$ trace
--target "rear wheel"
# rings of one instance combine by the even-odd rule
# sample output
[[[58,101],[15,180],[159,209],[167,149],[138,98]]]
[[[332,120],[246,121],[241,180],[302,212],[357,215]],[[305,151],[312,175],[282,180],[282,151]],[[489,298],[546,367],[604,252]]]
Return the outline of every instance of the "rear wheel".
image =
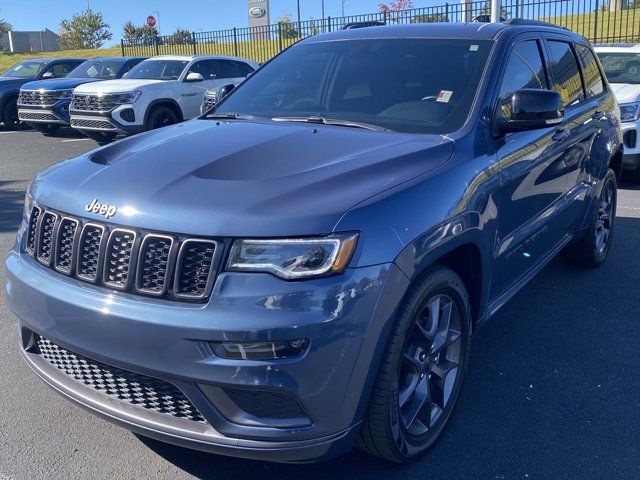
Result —
[[[597,207],[591,215],[590,224],[580,241],[566,247],[564,254],[566,259],[572,263],[589,267],[599,266],[606,260],[611,244],[614,230],[617,200],[617,182],[613,170],[609,169],[602,183],[602,189],[598,200]]]
[[[5,128],[10,129],[18,129],[24,126],[20,121],[18,117],[17,102],[17,98],[9,98],[5,103],[3,107],[2,115],[3,121]]]
[[[175,124],[179,122],[179,119],[175,112],[170,108],[163,106],[155,106],[150,112],[145,125],[145,131],[152,130]]]
[[[470,338],[471,315],[468,296],[464,284],[458,275],[451,270],[440,266],[432,266],[420,281],[410,289],[399,310],[383,358],[357,445],[361,449],[387,460],[397,462],[406,462],[426,452],[442,432],[449,419],[458,398],[463,375],[466,368]]]

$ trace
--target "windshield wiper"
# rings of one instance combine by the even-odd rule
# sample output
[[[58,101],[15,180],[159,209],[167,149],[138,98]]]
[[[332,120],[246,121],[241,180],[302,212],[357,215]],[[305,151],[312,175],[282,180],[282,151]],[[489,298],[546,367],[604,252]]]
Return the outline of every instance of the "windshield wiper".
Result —
[[[317,116],[300,117],[292,116],[288,117],[273,117],[272,121],[289,122],[299,122],[319,124],[335,126],[340,126],[354,128],[359,128],[368,130],[383,131],[388,131],[389,129],[380,126],[367,123],[347,120],[333,119]]]
[[[207,114],[206,114],[204,118],[211,119],[233,119],[231,120],[239,119],[243,120],[248,119],[252,119],[256,117],[250,115],[234,113],[235,112],[224,113],[220,113],[212,112]]]

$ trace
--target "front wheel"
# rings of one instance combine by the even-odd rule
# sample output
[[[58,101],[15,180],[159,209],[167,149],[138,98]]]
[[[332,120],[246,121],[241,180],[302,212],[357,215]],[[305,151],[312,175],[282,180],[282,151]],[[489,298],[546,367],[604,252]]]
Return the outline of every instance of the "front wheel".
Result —
[[[145,131],[152,130],[175,124],[179,121],[178,117],[174,111],[170,108],[163,106],[155,106],[149,114],[149,115],[145,124]]]
[[[459,395],[462,379],[466,368],[470,339],[471,314],[468,294],[460,277],[450,269],[435,265],[428,269],[420,280],[412,287],[401,305],[388,341],[358,441],[357,447],[381,458],[395,462],[405,462],[424,454],[441,434],[451,415]]]
[[[18,119],[17,99],[13,98],[9,98],[5,104],[2,110],[2,117],[5,128],[13,130],[17,130],[25,125]]]
[[[568,262],[583,266],[594,267],[601,265],[606,259],[610,249],[614,231],[617,201],[617,185],[616,176],[610,168],[602,182],[602,189],[598,201],[597,206],[591,214],[589,226],[582,237],[577,243],[569,245],[565,248],[564,255]]]

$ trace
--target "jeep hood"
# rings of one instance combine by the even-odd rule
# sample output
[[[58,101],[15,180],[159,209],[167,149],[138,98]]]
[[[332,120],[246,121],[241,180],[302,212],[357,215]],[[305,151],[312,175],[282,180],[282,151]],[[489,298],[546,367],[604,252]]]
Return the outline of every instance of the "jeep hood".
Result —
[[[630,103],[640,101],[640,85],[631,84],[611,83],[611,87],[614,94],[619,104]]]
[[[122,140],[84,155],[52,166],[37,176],[32,191],[37,202],[66,213],[106,221],[99,214],[87,213],[83,208],[94,200],[117,207],[118,211],[109,221],[117,224],[170,232],[209,236],[274,236],[307,235],[331,232],[343,214],[362,201],[432,170],[447,161],[453,151],[453,142],[441,136],[377,132],[341,127],[274,122],[195,120]]]
[[[78,86],[74,93],[87,94],[112,93],[120,93],[129,92],[150,85],[161,83],[166,83],[166,81],[160,80],[132,79],[116,79],[112,80],[105,80]]]

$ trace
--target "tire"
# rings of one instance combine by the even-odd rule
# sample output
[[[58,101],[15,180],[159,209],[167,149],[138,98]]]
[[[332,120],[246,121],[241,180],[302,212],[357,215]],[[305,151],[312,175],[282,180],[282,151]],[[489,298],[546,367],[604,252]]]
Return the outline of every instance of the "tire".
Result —
[[[145,123],[145,131],[153,130],[178,123],[179,119],[175,112],[170,107],[160,106],[153,107],[149,114]]]
[[[612,169],[609,169],[602,182],[602,188],[596,206],[590,214],[591,218],[587,229],[579,241],[566,247],[564,253],[565,258],[571,263],[587,267],[597,267],[605,261],[608,255],[613,237],[617,202],[617,184],[616,177]]]
[[[21,129],[25,126],[18,118],[17,102],[17,98],[9,98],[5,103],[2,109],[2,117],[4,125],[6,129],[15,130]]]
[[[45,135],[53,135],[58,132],[60,128],[60,124],[49,124],[33,123],[28,125],[30,126],[39,132],[43,133]]]
[[[470,343],[471,318],[469,297],[463,282],[455,272],[442,266],[431,266],[409,290],[399,308],[381,363],[356,447],[388,461],[403,463],[416,458],[425,453],[435,442],[445,427],[455,407],[466,368]],[[449,329],[443,329],[449,311]],[[446,385],[446,390],[438,385]],[[432,414],[426,415],[428,409]]]

